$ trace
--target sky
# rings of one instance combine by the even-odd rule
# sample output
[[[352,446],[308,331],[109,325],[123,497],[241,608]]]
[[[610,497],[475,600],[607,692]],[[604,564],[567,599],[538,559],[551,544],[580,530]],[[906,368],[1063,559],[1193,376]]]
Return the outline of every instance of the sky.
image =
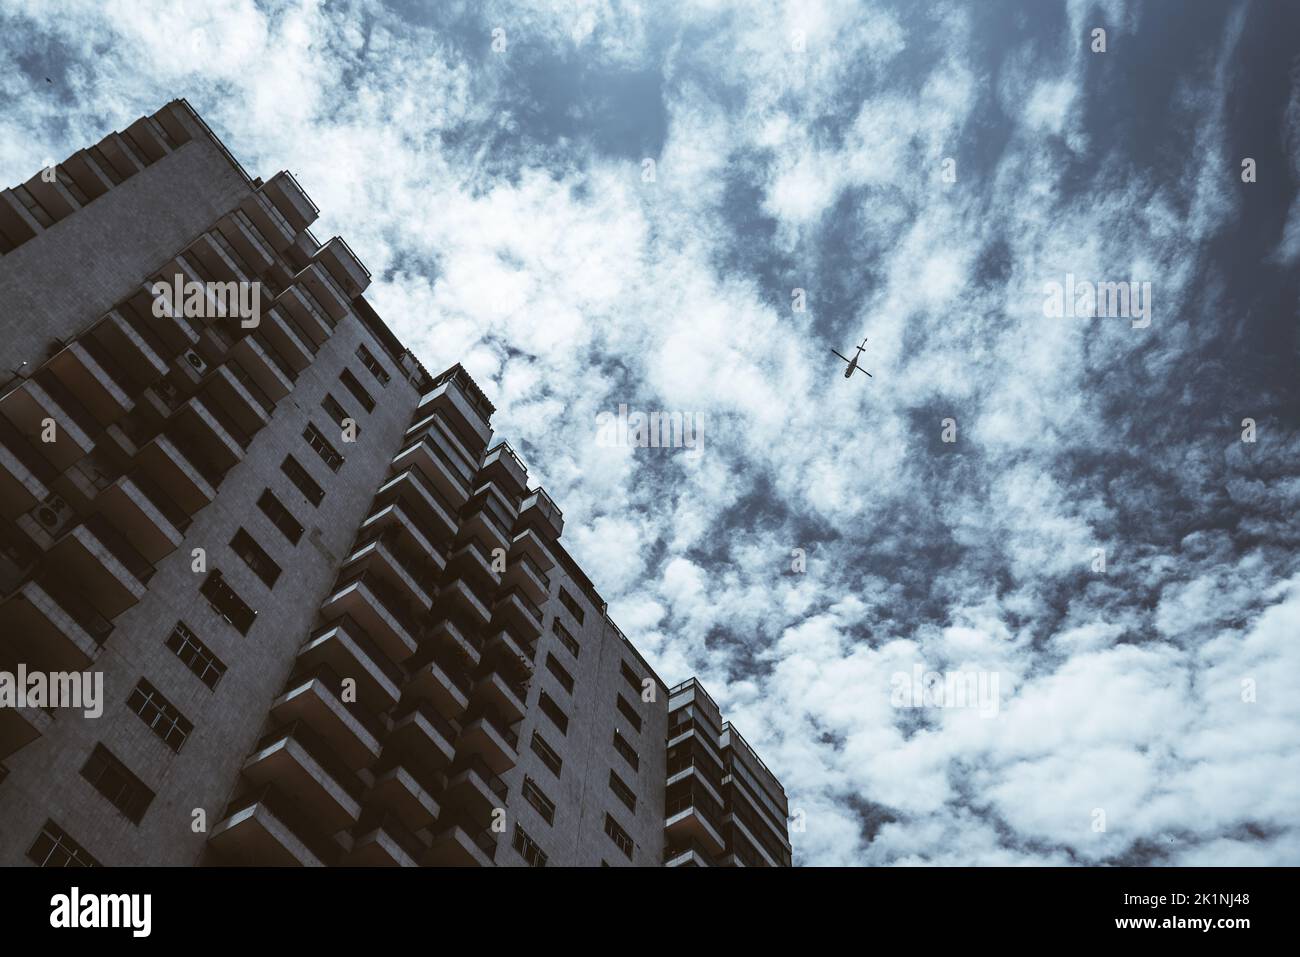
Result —
[[[0,181],[11,185],[176,97],[186,97],[254,176],[291,169],[321,210],[317,236],[343,235],[375,276],[366,297],[433,373],[461,361],[497,406],[494,425],[565,512],[564,542],[610,604],[610,614],[669,684],[697,674],[787,788],[797,865],[1300,865],[1300,390],[1296,267],[1300,251],[1300,6],[1266,2],[769,2],[261,2],[0,2]],[[620,409],[681,413],[701,428],[696,448],[642,448],[608,440],[598,424]],[[1145,317],[1050,309],[1051,292],[1081,282],[1122,284],[1151,309]],[[982,707],[918,687],[953,676],[980,681]],[[863,338],[862,374],[841,375]]]

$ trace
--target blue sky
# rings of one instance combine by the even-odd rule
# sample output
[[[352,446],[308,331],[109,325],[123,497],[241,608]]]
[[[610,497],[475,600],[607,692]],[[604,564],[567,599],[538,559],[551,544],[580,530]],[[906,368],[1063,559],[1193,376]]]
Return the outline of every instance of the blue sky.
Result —
[[[180,95],[189,99],[254,175],[290,168],[323,211],[317,234],[343,234],[377,278],[368,298],[432,371],[463,361],[499,408],[495,423],[566,512],[566,539],[628,634],[669,682],[697,673],[784,782],[804,828],[791,836],[803,864],[1300,864],[1300,456],[1296,325],[1300,234],[1300,7],[1271,2],[768,3],[251,3],[0,3],[0,165],[9,184]],[[1150,282],[1151,323],[1045,316],[1044,289],[1069,275],[1095,282]],[[597,416],[620,405],[703,416],[704,451],[618,448],[597,441]],[[999,713],[891,705],[892,676],[918,667],[999,676]],[[834,355],[866,337],[868,378],[843,379]]]

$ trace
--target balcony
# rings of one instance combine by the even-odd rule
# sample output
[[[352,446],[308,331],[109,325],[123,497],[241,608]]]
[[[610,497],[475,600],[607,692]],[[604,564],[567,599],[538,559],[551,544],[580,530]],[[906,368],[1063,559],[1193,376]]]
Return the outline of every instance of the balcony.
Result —
[[[271,405],[288,395],[294,388],[297,372],[284,361],[275,348],[259,329],[238,340],[231,350],[231,355],[248,375]]]
[[[268,424],[274,412],[275,403],[237,362],[226,361],[210,375],[204,393],[211,397],[218,407],[245,436],[251,436]]]
[[[299,653],[299,665],[308,668],[327,666],[337,673],[349,675],[357,682],[357,701],[374,713],[386,711],[398,702],[404,677],[402,671],[370,638],[358,623],[345,615],[313,634]]]
[[[353,771],[368,767],[380,754],[380,741],[386,732],[379,720],[361,705],[345,703],[341,696],[342,683],[337,674],[326,665],[321,665],[307,673],[291,678],[287,689],[271,706],[271,715],[283,725],[298,722],[308,727]]]
[[[511,532],[515,519],[496,498],[493,488],[489,486],[475,495],[462,511],[459,538],[463,540],[470,536],[474,536],[489,549],[500,549],[507,554],[512,543]]]
[[[436,833],[434,841],[425,859],[425,863],[432,866],[463,867],[469,866],[486,867],[493,866],[497,843],[497,835],[472,820],[460,818],[444,822],[440,820],[435,827]]]
[[[222,474],[243,459],[246,447],[251,443],[251,436],[210,398],[194,395],[173,413],[168,435],[187,442],[195,449]]]
[[[12,519],[30,510],[50,495],[49,484],[57,478],[58,472],[32,448],[27,440],[0,415],[0,508],[5,517]]]
[[[48,366],[68,390],[86,409],[100,425],[106,425],[129,411],[135,405],[131,395],[135,388],[119,364],[101,343],[88,335],[70,343],[49,360]]]
[[[366,807],[380,808],[398,816],[410,830],[419,830],[432,824],[441,812],[441,807],[432,795],[441,790],[440,777],[407,767],[401,756],[391,759],[385,756],[385,766],[377,770],[374,785],[365,796]]]
[[[475,820],[487,820],[495,809],[507,807],[508,787],[477,754],[468,754],[456,760],[448,771],[445,804],[450,808],[463,813]]]
[[[530,493],[521,503],[518,520],[520,526],[532,528],[538,531],[544,541],[553,541],[560,536],[563,526],[562,512],[544,490],[538,488]]]
[[[250,282],[255,279],[255,275],[250,267],[218,229],[197,238],[186,250],[186,254],[198,261],[212,281],[221,282]]]
[[[142,474],[134,473],[119,478],[98,496],[98,509],[122,532],[124,538],[150,563],[156,563],[176,549],[182,542],[184,533],[191,521],[190,517],[155,484]]]
[[[113,618],[134,605],[143,598],[155,568],[101,515],[95,515],[61,535],[49,552],[50,559],[69,580],[74,581],[95,606],[108,617]]]
[[[518,760],[518,735],[504,719],[481,705],[476,705],[463,718],[463,729],[457,745],[457,754],[477,754],[494,773],[500,774],[515,766]]]
[[[0,762],[46,733],[54,723],[52,715],[41,708],[28,705],[19,707],[15,701],[0,707]],[[23,660],[5,653],[0,655],[0,671],[16,676]]]
[[[714,866],[713,859],[706,848],[698,841],[692,839],[682,843],[672,843],[665,847],[663,858],[665,867],[707,867]]]
[[[302,328],[290,314],[278,308],[272,308],[263,316],[260,328],[289,366],[300,373],[310,365],[318,348],[315,342]]]
[[[519,496],[527,492],[527,470],[522,461],[507,442],[502,441],[487,452],[480,468],[480,475],[501,483],[512,495]]]
[[[217,224],[223,238],[236,252],[241,260],[248,266],[250,280],[269,269],[274,261],[272,251],[262,238],[253,222],[243,210],[236,210]]]
[[[299,723],[270,732],[257,743],[242,769],[246,778],[256,784],[273,784],[306,816],[317,823],[326,834],[354,825],[360,816],[363,788],[356,776],[310,729]]]
[[[487,642],[486,648],[488,652],[500,655],[505,654],[526,662],[532,663],[536,653],[537,641],[535,636],[531,642],[524,642],[516,635],[505,629],[501,629],[494,632]]]
[[[449,617],[470,631],[487,626],[492,618],[488,609],[465,577],[459,573],[454,573],[454,578],[444,581],[433,610],[437,617]]]
[[[433,627],[427,640],[432,646],[450,654],[454,660],[464,661],[466,668],[474,668],[480,663],[483,643],[476,633],[462,631],[458,625],[449,619],[443,618]]]
[[[490,418],[494,408],[464,369],[458,364],[436,377],[432,390],[421,398],[417,415],[426,416],[435,411],[441,411],[451,422],[454,428],[466,437],[471,448],[483,449],[491,437]]]
[[[423,772],[436,772],[446,767],[455,758],[455,742],[459,732],[458,726],[437,712],[428,701],[413,699],[401,708],[395,717],[393,727],[385,744],[385,750],[392,746],[402,757],[402,763]]]
[[[550,587],[549,577],[539,566],[527,551],[519,550],[510,556],[506,566],[505,582],[538,605],[545,603],[549,595]]]
[[[169,146],[160,134],[150,117],[140,117],[125,129],[123,136],[128,139],[138,152],[142,154],[150,164],[162,158],[170,152]]]
[[[327,835],[322,833],[292,800],[272,786],[267,786],[235,801],[228,807],[224,818],[212,831],[208,841],[225,863],[243,866],[324,866],[336,863],[341,855],[341,847]]]
[[[370,284],[371,277],[369,272],[342,238],[336,236],[327,241],[316,254],[316,260],[329,270],[334,279],[339,283],[350,299],[360,296]]]
[[[493,605],[492,620],[495,626],[502,629],[509,628],[530,641],[540,635],[542,631],[543,615],[540,608],[519,589],[513,587],[499,595]]]
[[[295,285],[290,285],[274,300],[274,309],[283,310],[286,316],[292,319],[295,327],[307,335],[316,348],[321,347],[332,333],[334,327],[309,292]]]
[[[464,476],[453,455],[440,446],[435,434],[425,434],[398,452],[392,463],[396,469],[416,470],[425,481],[423,488],[439,509],[445,513],[445,519],[454,531],[457,524],[456,517],[457,511],[468,499],[469,476]]]
[[[241,210],[248,218],[268,245],[277,252],[281,252],[289,247],[293,241],[297,231],[275,205],[265,191],[260,191],[245,198],[241,205]]]
[[[0,399],[0,412],[11,421],[32,447],[37,450],[60,472],[90,452],[94,444],[93,436],[98,430],[97,423],[46,369],[23,382]],[[52,442],[42,442],[46,419],[52,419],[55,426]]]
[[[486,704],[498,714],[505,723],[515,723],[525,716],[528,683],[526,677],[521,677],[521,670],[518,665],[511,667],[500,660],[496,663],[485,663],[474,685],[474,699]]]
[[[440,553],[415,529],[403,523],[410,519],[398,510],[388,513],[389,522],[382,525],[362,526],[370,540],[362,541],[345,561],[343,567],[351,573],[370,571],[378,578],[387,582],[422,614],[431,607],[436,589],[435,583],[443,565]]]
[[[50,670],[82,671],[96,658],[101,647],[113,631],[113,625],[81,594],[68,585],[62,573],[57,578],[47,572],[25,582],[0,604],[0,632],[7,636],[19,660]]]
[[[170,308],[165,297],[155,297],[154,288],[156,281],[173,287],[179,265],[164,266],[172,270],[171,274],[161,273],[151,280],[142,284],[130,301],[130,310],[165,344],[167,354],[172,355],[190,349],[198,342],[201,330],[200,320],[184,317],[183,310]],[[182,283],[193,277],[185,275],[183,269],[180,273]]]
[[[683,795],[670,797],[665,802],[665,831],[668,844],[675,844],[696,841],[711,854],[721,854],[727,847],[716,820],[715,812],[708,808],[703,797],[689,793]]]
[[[349,615],[363,629],[390,660],[399,663],[405,660],[416,651],[419,629],[412,617],[402,606],[400,599],[390,593],[382,581],[367,573],[349,578],[338,585],[322,607],[322,614],[329,620]]]
[[[294,281],[306,287],[311,292],[314,299],[336,324],[349,314],[351,299],[323,265],[313,262],[305,268],[295,277]]]
[[[411,664],[408,688],[410,694],[429,701],[439,713],[446,717],[455,718],[464,713],[469,704],[469,697],[472,690],[472,680],[463,660],[430,642],[424,646]]]
[[[458,575],[464,575],[474,586],[476,593],[490,595],[495,592],[502,582],[502,572],[495,569],[493,559],[479,541],[471,538],[458,545],[453,551],[448,562],[448,569]]]
[[[299,184],[294,176],[288,171],[281,171],[263,185],[260,191],[273,202],[276,208],[296,233],[309,227],[318,218],[318,209]]]
[[[354,830],[356,837],[352,849],[345,862],[348,866],[389,866],[416,867],[429,848],[394,815],[381,812],[367,811]]]
[[[115,309],[108,312],[95,329],[103,332],[107,347],[119,363],[130,367],[135,378],[145,385],[156,381],[166,374],[169,368],[167,348],[152,330],[140,328],[119,310]]]
[[[185,446],[165,435],[158,435],[140,449],[138,459],[144,471],[158,485],[169,490],[172,497],[186,513],[192,515],[212,501],[222,480],[222,473],[216,466],[192,449],[187,442]]]

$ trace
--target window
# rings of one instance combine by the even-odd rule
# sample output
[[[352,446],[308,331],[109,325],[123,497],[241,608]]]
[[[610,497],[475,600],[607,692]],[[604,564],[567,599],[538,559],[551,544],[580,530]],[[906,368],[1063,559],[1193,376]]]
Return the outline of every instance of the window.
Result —
[[[322,488],[314,481],[306,470],[293,456],[289,454],[282,463],[281,470],[306,497],[313,506],[319,506],[325,494]]]
[[[613,737],[613,744],[616,750],[628,763],[635,770],[639,770],[639,757],[636,751],[624,737],[616,730]]]
[[[166,640],[166,646],[177,655],[210,690],[214,690],[227,669],[217,656],[201,642],[190,628],[182,621],[178,621],[172,632]]]
[[[90,783],[133,823],[139,824],[153,799],[155,794],[101,744],[97,744],[80,774]]]
[[[632,858],[634,843],[630,835],[617,822],[611,815],[606,813],[604,828],[606,834],[610,836],[614,842],[629,860]]]
[[[348,429],[347,421],[351,419],[352,427],[353,436],[359,436],[361,431],[355,420],[330,393],[326,393],[322,400],[321,405],[333,421],[342,429]]]
[[[558,661],[550,652],[547,653],[546,664],[548,669],[564,688],[568,692],[572,694],[575,683],[574,679],[570,673],[560,665]]]
[[[241,527],[230,542],[230,547],[268,587],[273,587],[281,573],[281,568],[256,542],[246,530]]]
[[[555,725],[562,733],[567,735],[568,717],[555,701],[545,691],[541,691],[539,699],[539,706],[543,712]]]
[[[255,620],[256,614],[238,595],[224,579],[219,570],[212,570],[199,590],[208,601],[213,610],[242,634],[247,634]]]
[[[129,697],[127,703],[128,708],[134,712],[174,751],[178,752],[193,730],[193,725],[146,680],[142,679]]]
[[[636,796],[632,789],[611,769],[609,777],[609,786],[611,790],[628,809],[634,813],[636,808]]]
[[[559,588],[559,598],[561,602],[579,624],[583,623],[585,614],[582,608],[573,596],[562,587]]]
[[[554,802],[542,792],[532,777],[525,776],[521,791],[524,797],[547,823],[553,825],[556,806]]]
[[[365,366],[382,386],[386,386],[391,378],[383,366],[368,349],[364,344],[359,344],[356,354]]]
[[[552,621],[552,631],[575,659],[579,656],[580,648],[579,644],[557,616]]]
[[[101,867],[100,863],[53,821],[48,818],[26,856],[39,867]]]
[[[345,368],[340,374],[340,380],[347,389],[368,412],[373,412],[375,405],[374,399],[349,370]]]
[[[337,472],[344,462],[344,457],[334,447],[314,424],[309,422],[303,432],[302,437],[317,453],[331,471]]]
[[[548,859],[547,855],[543,852],[537,844],[518,824],[515,824],[512,846],[531,867],[545,867]]]
[[[622,676],[632,690],[639,696],[642,691],[641,679],[635,670],[628,665],[626,661],[621,661],[621,672]]]
[[[258,506],[290,543],[296,545],[299,541],[303,532],[303,526],[297,521],[289,510],[274,494],[270,489],[265,489],[258,501]]]
[[[559,778],[562,767],[562,759],[537,731],[533,731],[530,747],[549,770]]]
[[[642,721],[641,717],[633,705],[624,698],[621,694],[617,694],[617,707],[622,714],[636,731],[640,732],[642,727]]]

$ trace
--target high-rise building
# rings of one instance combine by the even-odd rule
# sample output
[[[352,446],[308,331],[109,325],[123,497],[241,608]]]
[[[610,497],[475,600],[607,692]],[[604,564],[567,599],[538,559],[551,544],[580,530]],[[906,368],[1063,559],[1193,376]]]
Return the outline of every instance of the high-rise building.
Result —
[[[370,274],[341,237],[322,243],[309,230],[318,210],[291,174],[251,179],[187,102],[175,101],[0,195],[0,797],[0,864],[789,865],[784,790],[694,679],[669,689],[609,618],[603,600],[560,542],[563,514],[506,443],[492,439],[492,404],[460,365],[431,377],[364,300]],[[21,675],[66,692],[59,701],[13,695]],[[95,709],[66,707],[74,690],[90,699],[99,675],[103,691]]]

